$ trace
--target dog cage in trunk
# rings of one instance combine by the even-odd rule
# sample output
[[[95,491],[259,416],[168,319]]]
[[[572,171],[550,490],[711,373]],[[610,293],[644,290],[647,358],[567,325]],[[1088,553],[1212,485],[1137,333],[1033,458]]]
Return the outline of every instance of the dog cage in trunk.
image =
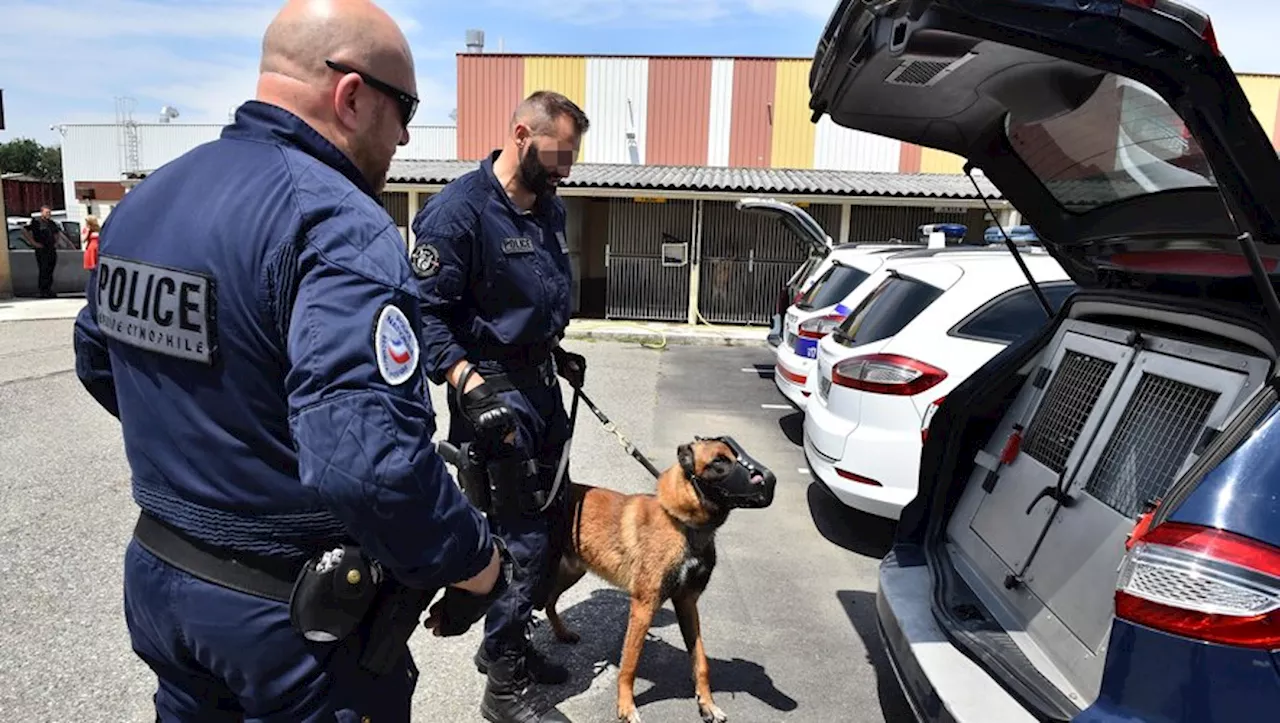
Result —
[[[1081,706],[1096,697],[1113,613],[1113,594],[1127,535],[1148,505],[1161,499],[1263,381],[1268,360],[1179,340],[1077,320],[1065,321],[984,449],[978,452],[973,475],[947,530],[957,569],[1041,673]]]

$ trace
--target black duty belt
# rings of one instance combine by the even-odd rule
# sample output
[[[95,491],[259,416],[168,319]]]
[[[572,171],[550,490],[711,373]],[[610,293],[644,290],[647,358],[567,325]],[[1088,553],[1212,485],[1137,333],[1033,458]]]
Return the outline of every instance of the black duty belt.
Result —
[[[208,582],[251,595],[284,603],[289,603],[297,576],[306,560],[299,560],[292,565],[259,559],[206,545],[190,539],[164,523],[143,512],[139,518],[133,534],[140,545],[165,562]]]
[[[549,359],[537,365],[504,370],[500,372],[487,372],[482,368],[477,370],[485,381],[486,385],[495,392],[510,391],[534,387],[550,386],[554,383],[556,375],[553,362]]]

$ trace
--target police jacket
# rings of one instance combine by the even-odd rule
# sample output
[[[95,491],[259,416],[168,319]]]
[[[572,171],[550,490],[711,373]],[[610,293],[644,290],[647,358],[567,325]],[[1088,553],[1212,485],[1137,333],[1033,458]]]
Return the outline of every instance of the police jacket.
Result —
[[[496,150],[474,170],[452,181],[430,199],[413,221],[416,241],[411,260],[414,273],[419,278],[423,305],[423,351],[425,371],[433,382],[442,383],[449,368],[464,358],[476,363],[488,359],[507,362],[510,367],[543,359],[565,332],[571,313],[571,268],[565,231],[565,208],[556,195],[543,196],[530,211],[522,211],[511,200],[493,172]]]
[[[294,114],[253,100],[242,106],[218,140],[198,147],[154,172],[123,198],[101,231],[99,267],[90,275],[86,306],[75,323],[76,370],[84,385],[103,407],[120,419],[135,499],[143,510],[212,545],[250,553],[289,556],[309,554],[335,541],[353,538],[407,584],[429,590],[479,574],[493,555],[487,522],[460,492],[432,443],[435,421],[420,363],[420,300],[402,237],[360,173],[342,153]]]

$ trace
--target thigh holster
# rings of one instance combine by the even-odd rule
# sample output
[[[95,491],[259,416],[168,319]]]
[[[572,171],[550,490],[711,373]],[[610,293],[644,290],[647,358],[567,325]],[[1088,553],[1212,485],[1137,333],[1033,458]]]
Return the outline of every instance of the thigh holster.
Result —
[[[539,484],[538,466],[535,461],[521,456],[509,456],[490,460],[486,465],[491,493],[491,508],[499,517],[528,516],[539,514],[539,506],[536,501]]]

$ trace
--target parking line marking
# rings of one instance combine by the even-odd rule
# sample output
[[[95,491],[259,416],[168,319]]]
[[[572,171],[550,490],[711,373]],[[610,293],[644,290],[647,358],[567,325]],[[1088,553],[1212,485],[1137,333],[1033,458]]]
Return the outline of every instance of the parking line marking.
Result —
[[[773,367],[762,367],[741,368],[741,371],[745,373],[760,374],[773,374],[775,370]]]
[[[761,404],[762,409],[783,410],[789,410],[792,408],[790,405],[774,404]]]

